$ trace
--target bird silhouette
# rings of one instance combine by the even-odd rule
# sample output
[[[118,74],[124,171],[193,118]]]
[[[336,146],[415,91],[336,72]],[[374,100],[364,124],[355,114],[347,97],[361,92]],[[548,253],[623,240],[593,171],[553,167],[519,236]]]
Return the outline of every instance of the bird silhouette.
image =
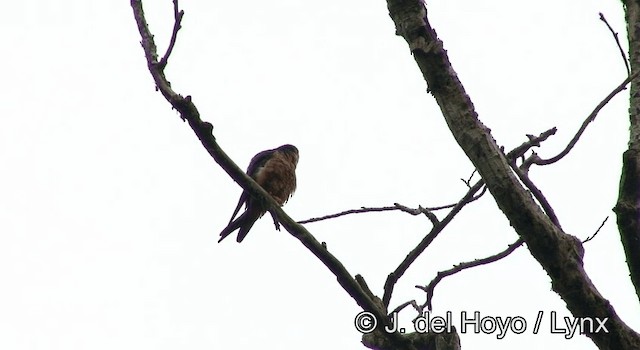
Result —
[[[298,149],[292,145],[287,144],[277,148],[263,151],[255,155],[251,160],[246,173],[258,183],[281,206],[287,201],[296,189],[296,178],[295,171],[299,157]],[[258,219],[264,215],[268,206],[263,200],[253,197],[245,189],[242,193],[228,225],[221,231],[218,243],[239,228],[237,242],[241,242]],[[239,217],[235,218],[244,203],[246,210]],[[274,215],[274,222],[279,229],[279,225]]]

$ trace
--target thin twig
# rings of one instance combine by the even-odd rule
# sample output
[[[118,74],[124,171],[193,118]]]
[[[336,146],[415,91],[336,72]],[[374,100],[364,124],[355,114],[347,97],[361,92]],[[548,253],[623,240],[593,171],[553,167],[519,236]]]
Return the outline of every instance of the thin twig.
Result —
[[[465,183],[467,187],[471,187],[470,183],[474,175],[476,174],[477,170],[478,169],[474,169],[472,173],[471,174],[467,180],[461,178],[461,180]]]
[[[578,141],[588,126],[596,117],[602,108],[617,94],[626,89],[626,85],[634,79],[640,74],[640,70],[632,75],[628,77],[600,102],[584,121],[582,125],[571,141],[569,143],[564,150],[557,155],[547,160],[540,159],[534,164],[541,165],[546,165],[554,163],[561,159],[569,153]]]
[[[166,52],[158,64],[161,70],[165,68],[168,62],[168,60],[172,52],[177,39],[177,35],[180,28],[181,30],[181,22],[184,15],[184,11],[179,9],[178,0],[173,0],[174,10],[174,25],[171,38]]]
[[[459,202],[440,206],[412,209],[396,203],[392,206],[382,207],[362,207],[359,209],[352,209],[333,214],[327,215],[320,217],[297,221],[301,224],[316,222],[352,214],[356,214],[372,212],[378,212],[400,210],[408,213],[412,215],[418,215],[421,213],[427,214],[419,209],[422,208],[422,209],[429,212],[452,208],[459,204]],[[541,143],[557,132],[557,128],[553,127],[543,132],[538,136],[528,135],[529,141],[525,142],[504,155],[509,159],[514,159],[523,156],[527,151],[533,147],[539,147]],[[484,189],[479,195],[471,198],[470,202],[474,201],[484,194]],[[463,179],[469,188],[473,187]],[[469,183],[473,175],[474,174],[468,179]]]
[[[453,203],[449,204],[440,206],[432,207],[425,208],[426,210],[433,211],[452,208],[456,206],[459,203]],[[469,203],[475,201],[481,197],[485,193],[485,189],[483,189],[479,194],[472,197],[469,201]],[[473,186],[468,186],[469,188]]]
[[[420,307],[415,300],[411,300],[401,304],[389,313],[389,315],[393,315],[394,313],[398,313],[403,310],[406,306],[410,305],[414,307],[414,309],[420,313],[421,311]]]
[[[400,210],[400,208],[393,206],[389,206],[385,207],[362,207],[359,209],[352,209],[340,212],[335,214],[325,215],[325,216],[298,221],[299,224],[303,224],[321,221],[329,219],[337,218],[343,216],[351,214],[356,214],[374,212],[379,212]]]
[[[600,231],[607,221],[609,217],[610,216],[607,216],[595,232],[594,234],[588,237],[584,240],[581,242],[584,243],[591,241]]]
[[[435,215],[431,212],[455,207],[457,203],[455,203],[433,207],[424,207],[420,206],[414,209],[394,202],[394,206],[376,207],[362,207],[359,209],[352,209],[333,214],[298,221],[299,224],[303,224],[316,222],[340,217],[352,214],[357,214],[375,212],[393,211],[398,210],[415,216],[423,214],[429,218],[433,223]],[[477,200],[481,195],[471,198],[471,202]]]
[[[523,237],[521,237],[503,251],[499,253],[482,259],[478,259],[473,261],[461,263],[448,270],[438,272],[435,278],[426,286],[415,286],[418,288],[426,292],[427,295],[425,304],[423,304],[420,311],[426,307],[430,312],[432,309],[432,299],[436,285],[444,278],[473,267],[484,265],[497,261],[509,255],[524,243]]]
[[[621,45],[620,41],[619,40],[618,33],[614,31],[602,13],[599,13],[600,20],[604,22],[613,36],[625,65],[627,72],[628,75],[630,75],[631,71],[629,63],[624,50]]]
[[[301,224],[316,222],[336,218],[347,215],[374,212],[379,212],[400,210],[415,216],[422,213],[428,216],[428,215],[425,211],[431,212],[455,207],[460,202],[433,207],[420,207],[417,209],[412,209],[394,202],[394,206],[378,207],[362,207],[359,209],[352,209],[333,214],[326,215],[321,217],[306,219],[297,222]],[[554,127],[545,131],[538,136],[527,135],[529,141],[525,142],[508,153],[506,155],[507,158],[512,159],[519,157],[525,154],[526,151],[533,147],[539,147],[541,142],[545,141],[549,137],[553,135],[557,132],[557,128]],[[462,180],[469,188],[471,187],[470,182],[475,172],[475,169],[468,181],[463,179]],[[478,196],[474,196],[470,201],[471,202],[476,200],[484,193],[484,189]]]
[[[340,217],[345,215],[366,213],[377,212],[394,211],[398,210],[409,214],[415,216],[423,214],[432,222],[437,222],[438,220],[436,216],[432,212],[433,208],[425,208],[421,206],[415,209],[394,202],[394,206],[378,207],[362,207],[359,209],[351,209],[334,214],[326,215],[325,216],[298,221],[299,224],[303,224],[321,221]]]

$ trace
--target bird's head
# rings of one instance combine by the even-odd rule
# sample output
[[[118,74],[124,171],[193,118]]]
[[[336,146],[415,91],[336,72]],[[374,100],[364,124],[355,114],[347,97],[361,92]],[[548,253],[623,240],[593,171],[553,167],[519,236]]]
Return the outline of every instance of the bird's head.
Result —
[[[283,153],[288,156],[293,160],[295,164],[297,164],[299,157],[298,149],[294,146],[289,144],[285,144],[277,148],[277,150]]]

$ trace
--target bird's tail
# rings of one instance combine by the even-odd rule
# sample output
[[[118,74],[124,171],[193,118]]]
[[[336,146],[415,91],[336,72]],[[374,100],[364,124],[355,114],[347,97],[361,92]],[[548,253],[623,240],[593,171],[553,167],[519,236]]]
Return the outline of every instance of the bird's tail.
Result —
[[[240,228],[237,239],[237,242],[241,242],[245,238],[249,231],[257,220],[261,217],[262,213],[260,210],[255,210],[255,208],[251,208],[243,213],[238,218],[231,222],[228,226],[224,228],[220,234],[220,238],[218,242],[219,243],[230,234]]]
[[[259,211],[248,211],[244,213],[247,214],[247,218],[246,222],[242,225],[240,227],[237,238],[237,242],[240,243],[247,235],[250,230],[257,220],[261,217],[263,213]]]

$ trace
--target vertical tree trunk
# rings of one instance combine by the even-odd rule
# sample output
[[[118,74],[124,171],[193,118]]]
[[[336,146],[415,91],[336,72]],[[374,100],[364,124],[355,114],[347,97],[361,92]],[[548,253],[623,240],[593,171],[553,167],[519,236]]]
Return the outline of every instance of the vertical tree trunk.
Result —
[[[627,151],[623,155],[623,164],[619,190],[619,196],[614,211],[617,216],[617,222],[630,273],[630,276],[640,302],[640,91],[637,81],[631,81],[631,88],[629,114],[630,118],[630,137]],[[640,69],[640,2],[635,1],[624,1],[629,45],[630,64],[632,73]]]

